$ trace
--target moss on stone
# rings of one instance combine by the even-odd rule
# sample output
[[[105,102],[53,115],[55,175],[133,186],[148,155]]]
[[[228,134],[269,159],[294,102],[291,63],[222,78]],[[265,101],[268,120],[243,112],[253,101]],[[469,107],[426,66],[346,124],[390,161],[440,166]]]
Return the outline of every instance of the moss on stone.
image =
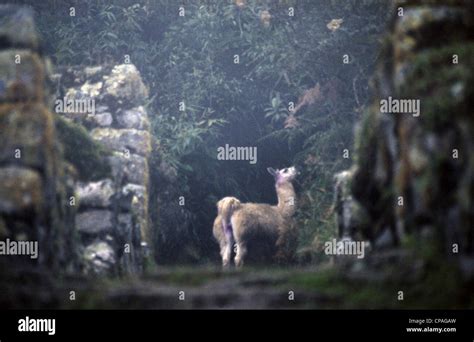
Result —
[[[474,43],[465,43],[463,44],[453,44],[440,48],[434,48],[419,53],[412,62],[412,66],[406,81],[400,91],[400,97],[421,99],[421,122],[430,130],[442,130],[456,118],[472,115],[471,99],[474,94],[471,85],[474,80],[474,68],[471,62],[474,58]],[[454,54],[458,55],[459,64],[453,64],[452,60]]]
[[[372,277],[369,270],[359,272],[359,279],[353,279],[347,276],[345,272],[339,272],[334,269],[330,269],[317,272],[300,272],[293,275],[285,287],[296,288],[317,293],[327,300],[318,308],[363,309],[444,309],[472,308],[474,302],[469,283],[462,279],[454,264],[438,259],[426,265],[426,269],[417,276],[411,279],[402,275],[411,273],[404,265],[395,265],[385,269],[384,274],[377,270],[377,277]],[[398,300],[398,291],[403,291],[403,300]]]
[[[361,167],[366,167],[369,162],[366,158],[372,155],[368,152],[375,146],[376,138],[376,133],[378,125],[377,110],[373,107],[369,107],[365,112],[357,132],[355,136],[355,163]]]
[[[44,98],[44,67],[39,55],[28,50],[18,49],[20,50],[8,50],[0,52],[0,83],[2,86],[0,89],[0,102],[40,101]],[[19,63],[16,61],[22,61]]]
[[[42,205],[43,195],[42,183],[40,175],[33,170],[12,166],[10,167],[0,168],[0,177],[2,181],[0,184],[0,212],[9,214],[18,213],[23,213],[31,211],[38,213]]]
[[[24,104],[12,103],[0,104],[0,130],[2,133],[2,146],[0,146],[0,159],[2,163],[6,163],[19,164],[41,170],[47,174],[51,174],[50,171],[46,171],[54,157],[53,154],[53,134],[51,113],[41,104],[37,103],[28,103]],[[17,152],[21,154],[19,158]]]
[[[106,157],[112,153],[98,143],[93,140],[85,128],[77,124],[75,124],[57,115],[56,120],[56,128],[58,136],[63,145],[65,159],[70,163],[75,166],[78,172],[78,178],[82,181],[92,181],[108,177],[111,173],[111,169]]]

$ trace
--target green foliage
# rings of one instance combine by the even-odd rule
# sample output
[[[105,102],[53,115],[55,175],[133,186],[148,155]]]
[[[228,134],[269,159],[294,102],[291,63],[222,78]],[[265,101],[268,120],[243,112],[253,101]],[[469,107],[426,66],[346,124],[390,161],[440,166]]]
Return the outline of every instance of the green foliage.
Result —
[[[457,309],[465,307],[472,307],[473,301],[469,283],[462,279],[461,275],[455,266],[445,260],[438,260],[432,264],[426,265],[422,271],[415,275],[410,265],[421,260],[409,259],[403,263],[395,264],[384,271],[368,269],[359,272],[359,278],[351,277],[345,270],[323,269],[313,272],[304,271],[293,275],[288,282],[282,286],[310,291],[317,293],[327,300],[318,308],[359,309]],[[404,291],[404,301],[397,300],[398,291]]]
[[[77,169],[80,180],[85,181],[91,181],[100,179],[108,176],[111,172],[110,167],[105,158],[109,153],[104,147],[90,138],[89,134],[84,127],[73,123],[59,116],[56,116],[56,131],[64,149],[63,151],[65,159]]]
[[[276,163],[279,167],[295,163],[304,171],[300,182],[303,193],[302,207],[298,215],[302,245],[310,243],[315,233],[323,239],[334,234],[334,222],[329,215],[332,198],[332,177],[335,172],[349,166],[350,159],[342,160],[342,150],[351,146],[353,124],[358,115],[359,100],[366,98],[367,75],[376,59],[370,55],[371,49],[375,50],[376,38],[383,26],[347,27],[331,34],[325,25],[331,19],[354,11],[370,15],[373,23],[382,22],[380,7],[375,10],[353,2],[341,10],[342,2],[336,2],[330,7],[303,2],[296,12],[297,20],[288,20],[286,7],[273,2],[261,3],[249,2],[240,10],[233,4],[221,4],[205,8],[199,5],[186,7],[188,19],[173,24],[165,34],[162,46],[165,58],[161,58],[159,64],[165,72],[160,93],[160,112],[164,117],[156,127],[160,140],[175,129],[184,133],[177,143],[174,132],[169,137],[171,159],[190,162],[197,155],[205,154],[209,160],[215,158],[215,147],[227,142],[242,146],[256,144],[260,151],[269,151],[273,157],[259,156],[259,166],[266,167]],[[256,173],[249,167],[219,165],[209,162],[200,168],[214,183],[193,173],[188,180],[204,186],[196,191],[205,202],[203,208],[213,208],[215,197],[209,196],[209,190],[218,197],[229,194],[254,201],[275,201],[271,181],[264,187],[261,183],[265,173]],[[288,125],[289,114],[288,102],[297,103],[299,97],[317,84],[321,84],[321,100],[295,113],[295,127]],[[194,132],[196,122],[216,117],[226,121],[221,126],[197,136]],[[184,135],[191,139],[193,149],[180,156],[179,143],[185,142]],[[262,24],[258,14],[263,10],[269,10],[272,16],[269,28]],[[342,55],[350,49],[353,64],[342,68]],[[216,167],[228,177],[236,186],[220,182]],[[180,114],[176,111],[179,101],[186,101],[187,112]],[[235,54],[239,56],[239,64],[234,63]],[[258,182],[247,181],[253,176]]]
[[[440,48],[437,47],[418,54],[414,60],[413,65],[401,90],[401,95],[409,98],[411,94],[417,94],[423,104],[423,123],[431,129],[441,131],[445,129],[450,123],[453,117],[461,117],[470,116],[472,112],[470,102],[463,100],[466,98],[471,98],[473,94],[472,88],[468,87],[464,90],[467,84],[471,84],[473,79],[473,68],[472,63],[468,63],[474,58],[474,43],[454,43]],[[453,50],[458,56],[459,64],[445,63],[453,59]]]

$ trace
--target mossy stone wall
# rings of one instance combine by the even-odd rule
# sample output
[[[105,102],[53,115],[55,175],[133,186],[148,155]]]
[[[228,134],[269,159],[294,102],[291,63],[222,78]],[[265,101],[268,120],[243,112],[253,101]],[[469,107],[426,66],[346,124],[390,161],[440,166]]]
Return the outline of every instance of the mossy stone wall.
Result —
[[[5,265],[4,270],[15,270],[20,264],[29,267],[44,267],[55,271],[78,270],[78,258],[74,223],[75,208],[69,205],[68,199],[73,195],[73,173],[63,159],[62,150],[56,135],[54,114],[48,108],[46,85],[48,59],[40,54],[38,37],[35,28],[33,14],[29,9],[11,5],[1,5],[0,10],[0,130],[1,136],[0,155],[0,241],[19,241],[24,240],[38,243],[38,260],[25,255],[11,256],[1,256],[0,262]]]
[[[356,226],[345,227],[343,221],[339,219],[340,232],[350,231],[372,241],[375,247],[403,245],[407,241],[418,250],[429,250],[429,254],[446,256],[461,261],[474,255],[474,131],[473,101],[474,53],[472,39],[474,24],[474,6],[468,1],[434,1],[414,0],[397,2],[394,7],[394,13],[373,82],[374,95],[372,104],[366,111],[358,127],[356,138],[356,160],[345,183],[350,191],[350,197],[361,210],[352,212],[352,223],[357,222]],[[420,113],[381,113],[381,101],[388,98],[420,101]],[[337,207],[343,207],[343,203],[336,203]]]

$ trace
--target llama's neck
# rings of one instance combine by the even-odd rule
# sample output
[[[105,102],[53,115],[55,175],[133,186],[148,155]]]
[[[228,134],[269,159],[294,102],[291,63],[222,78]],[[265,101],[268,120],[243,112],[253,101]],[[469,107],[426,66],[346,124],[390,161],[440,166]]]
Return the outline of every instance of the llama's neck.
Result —
[[[292,217],[296,210],[296,197],[293,185],[289,182],[285,182],[281,183],[277,182],[276,185],[276,190],[278,198],[278,203],[277,207],[282,216],[286,218]]]

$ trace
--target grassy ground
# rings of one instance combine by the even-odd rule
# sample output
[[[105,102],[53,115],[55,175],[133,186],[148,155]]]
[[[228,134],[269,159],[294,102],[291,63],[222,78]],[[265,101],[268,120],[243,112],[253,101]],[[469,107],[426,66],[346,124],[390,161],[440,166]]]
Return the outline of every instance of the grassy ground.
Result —
[[[472,280],[467,280],[449,264],[436,264],[435,269],[427,263],[393,255],[385,255],[364,262],[340,261],[336,264],[326,264],[317,266],[284,268],[246,268],[240,271],[233,270],[223,271],[217,267],[176,267],[160,268],[141,277],[129,277],[120,279],[69,277],[58,279],[44,277],[39,274],[18,272],[0,281],[0,303],[2,308],[123,309],[213,309],[217,308],[234,309],[421,309],[441,309],[474,308],[474,285]],[[75,291],[75,300],[70,300],[71,291]]]

